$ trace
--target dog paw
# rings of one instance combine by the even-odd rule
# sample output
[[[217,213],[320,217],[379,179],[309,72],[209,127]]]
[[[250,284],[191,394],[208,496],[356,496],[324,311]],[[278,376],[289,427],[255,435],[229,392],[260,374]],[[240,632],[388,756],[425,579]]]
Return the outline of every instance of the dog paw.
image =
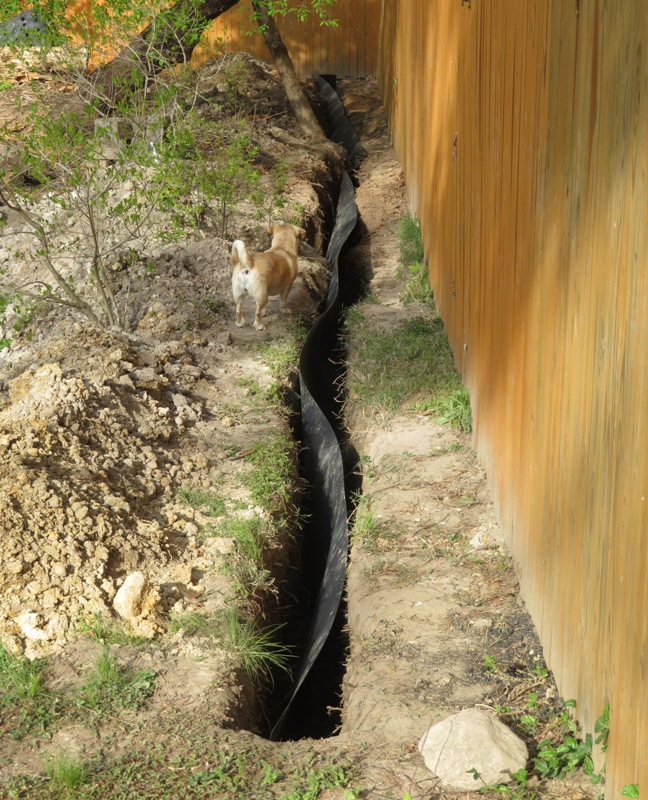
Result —
[[[245,323],[244,320],[240,320],[242,321],[236,321],[235,323],[237,327],[244,327]]]
[[[257,324],[255,321],[254,326],[254,328],[259,331],[261,331],[265,330],[265,326],[262,324]]]

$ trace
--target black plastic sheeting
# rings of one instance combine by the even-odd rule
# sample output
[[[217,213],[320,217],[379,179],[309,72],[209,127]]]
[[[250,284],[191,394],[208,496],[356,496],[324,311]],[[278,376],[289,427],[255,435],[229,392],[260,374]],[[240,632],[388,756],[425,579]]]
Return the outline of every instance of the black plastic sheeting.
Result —
[[[44,41],[46,32],[46,25],[36,16],[32,10],[27,10],[0,24],[0,45],[17,42],[37,45]]]
[[[358,168],[360,161],[366,156],[366,151],[357,138],[347,118],[342,102],[332,86],[330,80],[320,77],[319,82],[319,89],[321,98],[325,106],[330,128],[329,137],[333,142],[343,145],[346,149],[354,169]]]
[[[316,561],[322,566],[319,587],[301,659],[294,683],[283,710],[270,735],[273,740],[279,738],[293,702],[330,635],[343,594],[348,556],[348,522],[343,459],[337,436],[330,418],[335,374],[330,357],[337,344],[341,302],[338,260],[344,246],[357,223],[357,211],[354,188],[349,175],[344,174],[337,206],[336,219],[326,255],[331,273],[329,288],[323,311],[314,324],[304,343],[300,359],[301,413],[304,475],[310,488],[309,534],[315,540],[310,543]],[[330,139],[345,146],[354,159],[364,153],[349,124],[338,96],[326,80],[320,78],[320,93],[329,113]]]

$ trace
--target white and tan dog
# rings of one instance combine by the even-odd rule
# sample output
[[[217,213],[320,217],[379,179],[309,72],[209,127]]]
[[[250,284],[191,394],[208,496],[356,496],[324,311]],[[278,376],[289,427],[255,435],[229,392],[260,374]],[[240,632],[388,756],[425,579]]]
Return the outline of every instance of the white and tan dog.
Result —
[[[288,223],[279,223],[268,227],[267,232],[272,238],[270,249],[262,253],[249,254],[245,244],[242,240],[234,240],[232,248],[231,260],[233,265],[232,286],[233,294],[236,305],[236,325],[240,327],[245,324],[242,309],[242,301],[247,293],[256,301],[256,310],[254,326],[257,330],[265,330],[261,318],[270,296],[280,295],[280,311],[284,311],[287,298],[298,272],[297,258],[299,239],[303,239],[306,233],[304,229]]]

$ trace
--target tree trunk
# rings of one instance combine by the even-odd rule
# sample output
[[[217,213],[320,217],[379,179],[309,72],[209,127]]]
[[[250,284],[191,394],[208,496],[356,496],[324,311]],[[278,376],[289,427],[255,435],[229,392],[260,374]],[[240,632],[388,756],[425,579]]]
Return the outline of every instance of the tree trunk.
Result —
[[[91,78],[93,95],[106,111],[115,107],[121,98],[126,97],[136,81],[139,87],[143,78],[148,80],[161,70],[173,64],[188,61],[197,43],[194,24],[191,37],[187,37],[188,30],[178,29],[166,32],[161,36],[159,31],[151,27],[147,28],[109,63],[95,71]],[[292,110],[305,136],[314,143],[325,142],[326,137],[301,87],[289,55],[274,19],[268,12],[267,6],[260,0],[252,0],[252,5],[261,31],[279,74]],[[197,10],[205,29],[216,18],[237,4],[239,0],[204,0]],[[179,0],[170,10],[182,12],[186,4],[185,0]]]
[[[252,0],[252,5],[264,39],[278,71],[289,102],[295,116],[305,136],[311,140],[320,141],[325,141],[326,137],[301,87],[288,52],[274,19],[268,12],[268,8],[258,0]]]

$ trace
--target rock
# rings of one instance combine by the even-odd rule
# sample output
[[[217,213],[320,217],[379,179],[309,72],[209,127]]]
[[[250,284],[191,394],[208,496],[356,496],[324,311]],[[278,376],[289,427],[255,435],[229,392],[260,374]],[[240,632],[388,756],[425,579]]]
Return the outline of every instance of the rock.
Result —
[[[513,773],[525,767],[528,760],[528,753],[525,743],[506,726],[490,714],[475,708],[470,708],[453,715],[431,727],[418,744],[427,767],[446,784],[459,791],[478,790],[484,784],[508,783]],[[481,781],[475,780],[471,772],[474,768],[481,776]]]
[[[160,593],[157,589],[151,586],[145,574],[139,570],[127,576],[124,582],[116,594],[113,601],[113,607],[122,618],[129,623],[135,632],[148,638],[153,638],[161,629],[156,611],[161,601]]]
[[[42,617],[38,614],[34,612],[25,612],[17,617],[15,621],[25,638],[34,641],[42,641],[48,639],[48,634],[42,629],[43,621]]]
[[[149,587],[149,582],[144,573],[139,571],[129,574],[115,596],[113,603],[113,607],[122,618],[128,621],[136,621],[142,612]]]

